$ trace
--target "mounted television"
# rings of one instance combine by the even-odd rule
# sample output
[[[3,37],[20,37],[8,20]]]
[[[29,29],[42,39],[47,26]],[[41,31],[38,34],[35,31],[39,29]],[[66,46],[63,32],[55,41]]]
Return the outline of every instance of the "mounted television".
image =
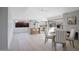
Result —
[[[29,23],[27,22],[21,22],[19,21],[15,23],[15,27],[29,27]]]

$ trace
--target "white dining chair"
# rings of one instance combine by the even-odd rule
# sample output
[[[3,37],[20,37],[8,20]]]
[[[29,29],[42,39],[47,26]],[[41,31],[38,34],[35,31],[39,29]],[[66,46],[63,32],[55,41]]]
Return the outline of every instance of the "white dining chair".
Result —
[[[47,39],[52,39],[54,42],[54,36],[50,34],[49,34],[47,29],[44,30],[45,36],[45,43],[49,40]]]
[[[71,29],[69,37],[67,37],[67,41],[68,39],[71,45],[72,42],[73,48],[75,47],[74,42],[75,33],[75,29]]]
[[[54,47],[55,45],[55,51],[56,49],[56,43],[58,43],[62,44],[63,48],[67,47],[66,46],[66,32],[62,29],[56,29],[55,33],[56,33]]]

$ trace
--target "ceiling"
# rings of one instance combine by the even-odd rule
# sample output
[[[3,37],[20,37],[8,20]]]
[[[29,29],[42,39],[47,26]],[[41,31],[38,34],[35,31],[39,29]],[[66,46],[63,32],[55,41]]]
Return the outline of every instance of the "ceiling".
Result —
[[[70,12],[74,11],[79,10],[79,8],[77,7],[9,7],[9,14],[12,15],[12,19],[21,18],[27,18],[34,19],[32,18],[40,19],[44,19],[45,21],[45,17],[47,19],[48,18],[57,16],[61,15],[60,16],[64,14],[62,13]]]

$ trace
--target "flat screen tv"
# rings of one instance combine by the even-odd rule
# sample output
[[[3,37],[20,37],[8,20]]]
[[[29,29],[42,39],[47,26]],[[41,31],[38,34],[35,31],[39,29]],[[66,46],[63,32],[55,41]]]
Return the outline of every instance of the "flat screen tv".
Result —
[[[15,27],[29,27],[29,23],[21,22],[16,22],[15,25]]]

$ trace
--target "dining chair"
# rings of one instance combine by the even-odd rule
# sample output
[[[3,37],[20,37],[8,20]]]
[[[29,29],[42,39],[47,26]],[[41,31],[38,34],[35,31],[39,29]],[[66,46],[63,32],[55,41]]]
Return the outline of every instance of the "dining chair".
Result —
[[[63,48],[67,47],[66,46],[66,32],[62,29],[56,29],[55,33],[56,33],[54,46],[56,51],[56,43],[58,43],[62,44]]]
[[[72,42],[73,48],[75,48],[74,41],[75,33],[75,29],[71,29],[69,37],[67,37],[67,41],[68,39],[71,45]]]
[[[44,30],[45,36],[45,43],[49,40],[47,39],[52,39],[54,42],[54,36],[52,35],[48,35],[48,31],[46,29]]]

